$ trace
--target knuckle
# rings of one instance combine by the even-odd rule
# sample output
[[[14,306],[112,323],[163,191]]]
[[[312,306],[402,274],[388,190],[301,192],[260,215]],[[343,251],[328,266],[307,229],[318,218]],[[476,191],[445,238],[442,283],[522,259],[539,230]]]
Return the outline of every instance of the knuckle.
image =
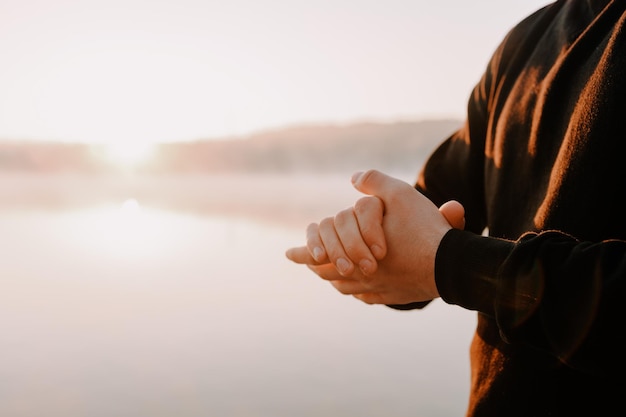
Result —
[[[354,211],[355,209],[356,214],[361,215],[366,213],[373,209],[377,208],[374,206],[376,198],[377,197],[367,196],[361,198],[357,200],[354,206]]]
[[[334,219],[330,217],[328,217],[323,219],[322,219],[319,224],[319,228],[325,228],[332,227],[334,223]]]
[[[306,228],[306,232],[307,234],[311,234],[316,233],[319,227],[318,223],[309,223],[307,227]]]
[[[354,210],[356,216],[359,222],[364,221],[364,223],[378,222],[382,221],[382,217],[384,214],[384,204],[382,200],[378,197],[374,196],[368,196],[362,198],[355,203]]]
[[[349,219],[352,215],[352,209],[344,209],[337,213],[334,219],[334,221],[335,225],[339,227],[344,225],[348,223]]]

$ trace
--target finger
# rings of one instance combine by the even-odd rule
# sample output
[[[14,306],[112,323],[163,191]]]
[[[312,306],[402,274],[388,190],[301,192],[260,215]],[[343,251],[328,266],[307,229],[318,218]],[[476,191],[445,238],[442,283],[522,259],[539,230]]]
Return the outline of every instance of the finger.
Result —
[[[370,251],[369,247],[365,242],[361,233],[354,209],[350,208],[340,212],[335,216],[334,223],[335,230],[342,244],[344,250],[352,262],[358,265],[359,269],[366,275],[374,273],[377,269],[376,260]]]
[[[360,199],[356,203],[354,209],[360,232],[365,243],[374,257],[378,260],[382,260],[385,256],[387,251],[385,237],[382,226],[384,211],[384,204],[380,198],[368,196]]]
[[[335,228],[333,218],[326,218],[319,223],[319,234],[329,260],[334,264],[340,274],[344,276],[349,276],[354,272],[355,268],[353,263],[348,256],[345,251]]]
[[[394,196],[408,188],[414,191],[414,188],[409,184],[399,179],[387,175],[377,170],[367,170],[369,171],[356,173],[352,177],[353,186],[359,191],[365,194],[376,196],[382,199],[383,203],[393,200]]]
[[[293,262],[299,264],[316,265],[320,263],[312,257],[309,250],[305,245],[301,247],[297,247],[289,248],[285,253],[286,257]]]
[[[352,276],[345,276],[341,275],[333,263],[327,263],[321,265],[307,264],[308,268],[321,278],[328,281],[334,281],[341,280],[346,281],[356,279]]]
[[[441,213],[452,227],[458,229],[463,230],[465,226],[465,210],[462,204],[454,200],[450,200],[442,205],[439,209]]]
[[[328,260],[324,245],[319,234],[319,225],[316,223],[312,223],[307,226],[306,235],[307,243],[306,245],[313,259],[315,259],[316,263],[320,263],[324,262]]]

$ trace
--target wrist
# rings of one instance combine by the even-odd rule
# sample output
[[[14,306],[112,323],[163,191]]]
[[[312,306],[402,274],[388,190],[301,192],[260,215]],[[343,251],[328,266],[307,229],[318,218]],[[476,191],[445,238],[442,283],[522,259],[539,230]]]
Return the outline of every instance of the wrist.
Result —
[[[430,253],[428,255],[429,260],[428,264],[430,267],[427,275],[429,284],[428,287],[430,291],[431,299],[439,298],[441,295],[436,281],[437,261],[437,255],[442,242],[444,238],[452,228],[448,226],[441,229],[434,235],[431,241],[433,243],[429,245],[430,249]]]

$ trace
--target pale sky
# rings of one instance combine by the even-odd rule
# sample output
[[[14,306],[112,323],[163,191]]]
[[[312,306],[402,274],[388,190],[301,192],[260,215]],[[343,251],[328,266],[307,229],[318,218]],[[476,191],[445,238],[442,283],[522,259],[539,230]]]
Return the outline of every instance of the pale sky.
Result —
[[[375,0],[0,0],[0,139],[35,139],[116,143],[191,140],[234,135],[243,135],[259,130],[303,123],[346,123],[365,120],[388,121],[437,117],[463,117],[467,98],[498,42],[515,23],[550,1],[544,0]]]

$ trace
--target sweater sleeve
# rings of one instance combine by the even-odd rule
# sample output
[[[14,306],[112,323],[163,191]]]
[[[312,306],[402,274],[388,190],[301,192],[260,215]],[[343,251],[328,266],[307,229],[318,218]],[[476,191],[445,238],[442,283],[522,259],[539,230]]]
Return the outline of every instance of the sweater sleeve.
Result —
[[[507,66],[516,66],[518,61],[523,61],[525,57],[520,46],[524,42],[531,44],[537,40],[545,25],[536,23],[549,18],[557,11],[550,9],[550,13],[541,11],[519,23],[514,29],[510,31],[493,53],[479,81],[473,89],[467,101],[467,115],[465,123],[460,129],[453,133],[435,149],[420,172],[415,187],[420,192],[430,199],[438,206],[450,200],[457,200],[465,207],[466,230],[478,235],[482,233],[487,225],[487,211],[485,201],[485,172],[487,143],[490,129],[494,128],[493,113],[496,106],[496,96],[503,86],[502,74],[507,72]],[[402,305],[388,305],[392,308],[404,310],[424,308],[429,301]]]
[[[568,365],[587,372],[606,373],[626,371],[626,360],[623,354],[626,348],[625,318],[623,301],[626,297],[626,241],[610,240],[599,242],[583,242],[563,233],[552,231],[524,234],[517,242],[481,236],[452,229],[443,239],[436,257],[436,282],[443,301],[477,311],[495,318],[503,340],[510,343],[524,343],[549,353]]]

